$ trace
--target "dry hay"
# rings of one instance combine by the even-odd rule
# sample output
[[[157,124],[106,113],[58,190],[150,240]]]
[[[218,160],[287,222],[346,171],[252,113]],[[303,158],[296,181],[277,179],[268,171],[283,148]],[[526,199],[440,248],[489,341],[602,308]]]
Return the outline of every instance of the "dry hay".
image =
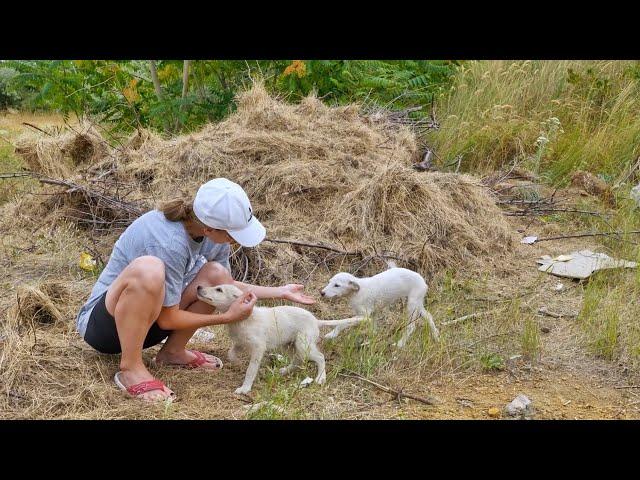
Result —
[[[64,310],[70,299],[70,292],[64,283],[56,281],[44,281],[34,285],[22,285],[17,289],[15,303],[8,309],[6,320],[7,327],[22,331],[28,328],[34,328],[47,325],[56,326],[64,323]]]
[[[26,133],[16,140],[15,147],[15,153],[21,156],[24,160],[28,169],[33,172],[58,178],[69,178],[73,173],[76,167],[93,163],[108,155],[110,148],[100,133],[93,125],[87,123],[75,126],[73,131],[66,131],[58,135],[52,134],[45,135],[31,132]]]
[[[269,237],[319,243],[362,254],[346,257],[301,247],[263,243],[253,254],[261,257],[249,263],[251,281],[270,282],[309,280],[320,273],[323,277],[349,259],[347,268],[356,269],[363,258],[383,252],[404,260],[400,265],[416,268],[427,276],[444,267],[460,266],[484,255],[492,255],[511,247],[511,233],[488,190],[469,176],[415,171],[409,168],[418,148],[415,133],[408,128],[384,122],[384,118],[363,116],[356,105],[329,108],[313,95],[292,106],[271,96],[258,83],[250,90],[238,95],[238,110],[222,122],[206,126],[198,132],[166,140],[147,131],[138,132],[108,158],[94,156],[87,168],[96,174],[108,165],[112,184],[105,183],[107,188],[123,190],[122,185],[134,186],[129,199],[145,201],[148,206],[178,196],[192,197],[199,185],[212,178],[224,176],[242,185],[251,199],[256,216],[266,225]],[[39,164],[42,172],[51,172],[59,140],[40,138],[35,145],[25,159]],[[95,209],[78,207],[85,198],[76,194],[74,208],[91,212],[95,217]],[[380,262],[368,262],[362,272],[382,269]]]

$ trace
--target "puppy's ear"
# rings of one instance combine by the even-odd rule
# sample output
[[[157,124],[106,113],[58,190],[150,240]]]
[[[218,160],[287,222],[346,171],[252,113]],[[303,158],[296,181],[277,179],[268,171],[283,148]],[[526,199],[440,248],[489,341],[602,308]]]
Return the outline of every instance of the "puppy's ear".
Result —
[[[351,289],[355,291],[359,291],[360,287],[358,283],[352,280],[349,280],[348,284],[351,288]]]

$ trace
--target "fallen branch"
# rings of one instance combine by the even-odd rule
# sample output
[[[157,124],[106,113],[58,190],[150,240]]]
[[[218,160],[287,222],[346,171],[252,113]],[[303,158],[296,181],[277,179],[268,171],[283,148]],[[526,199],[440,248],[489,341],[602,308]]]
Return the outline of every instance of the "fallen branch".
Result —
[[[344,377],[357,379],[366,382],[387,393],[394,395],[395,399],[399,400],[404,397],[412,399],[428,405],[436,405],[438,402],[433,398],[426,398],[418,396],[413,394],[405,393],[401,390],[396,390],[384,385],[379,384],[364,377],[352,371],[346,370],[349,374],[340,373],[338,374]]]
[[[631,231],[603,232],[593,232],[580,234],[562,235],[561,236],[545,237],[537,239],[535,243],[538,243],[544,241],[549,241],[562,239],[573,238],[577,238],[597,236],[625,235],[630,234],[640,234],[640,230],[635,230]]]
[[[320,244],[316,244],[292,240],[275,239],[271,238],[265,238],[264,241],[269,242],[287,244],[305,247],[321,249],[348,256],[366,256],[362,251],[346,251]],[[404,258],[392,255],[384,254],[375,254],[370,257],[397,260],[405,262],[417,267],[414,261]]]
[[[587,211],[575,209],[549,208],[532,208],[534,209],[529,209],[511,212],[503,212],[504,215],[509,216],[529,216],[542,215],[546,213],[553,212],[571,213],[575,213],[586,214],[596,216],[607,216],[607,214],[591,211]]]
[[[480,317],[481,316],[497,312],[500,309],[494,309],[486,311],[483,312],[479,312],[463,316],[450,321],[444,322],[443,321],[442,326],[448,326],[464,322],[464,321]]]
[[[554,318],[573,318],[577,317],[577,314],[560,314],[548,311],[545,307],[540,307],[537,311],[538,314],[545,315]]]
[[[0,179],[18,178],[21,177],[33,176],[34,175],[30,172],[14,172],[10,173],[6,173],[0,174]]]
[[[265,238],[264,241],[275,243],[279,243],[288,244],[313,248],[317,248],[326,250],[331,251],[345,255],[360,255],[360,252],[351,252],[345,251],[319,244],[313,244],[304,242],[288,240]]]
[[[26,122],[22,122],[22,124],[30,127],[45,134],[49,136],[54,136],[52,134],[30,123]]]

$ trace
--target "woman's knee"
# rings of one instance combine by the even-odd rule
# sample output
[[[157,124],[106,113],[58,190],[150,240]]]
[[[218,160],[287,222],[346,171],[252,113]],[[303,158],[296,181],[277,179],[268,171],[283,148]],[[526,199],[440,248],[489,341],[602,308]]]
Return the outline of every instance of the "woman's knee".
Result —
[[[165,280],[165,269],[164,262],[157,257],[151,256],[143,256],[137,258],[130,263],[129,268],[129,283],[153,293],[159,293],[163,291]]]
[[[212,286],[216,285],[233,283],[233,279],[230,273],[224,266],[217,262],[209,262],[202,267],[202,273],[204,277],[204,281],[208,284]]]

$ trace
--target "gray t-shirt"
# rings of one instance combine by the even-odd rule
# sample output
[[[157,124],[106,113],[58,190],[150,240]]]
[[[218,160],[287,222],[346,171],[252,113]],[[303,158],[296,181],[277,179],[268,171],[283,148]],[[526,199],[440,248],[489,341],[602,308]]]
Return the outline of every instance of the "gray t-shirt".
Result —
[[[166,219],[163,213],[157,210],[152,210],[139,217],[123,232],[115,244],[109,260],[93,288],[87,301],[80,310],[76,319],[77,331],[84,337],[91,310],[96,304],[101,296],[130,262],[139,256],[151,255],[163,260],[165,267],[165,295],[163,306],[167,307],[179,304],[183,290],[193,280],[200,269],[207,261],[216,261],[229,270],[230,244],[216,244],[205,237],[202,242],[197,242],[188,235],[182,222],[172,222]]]

